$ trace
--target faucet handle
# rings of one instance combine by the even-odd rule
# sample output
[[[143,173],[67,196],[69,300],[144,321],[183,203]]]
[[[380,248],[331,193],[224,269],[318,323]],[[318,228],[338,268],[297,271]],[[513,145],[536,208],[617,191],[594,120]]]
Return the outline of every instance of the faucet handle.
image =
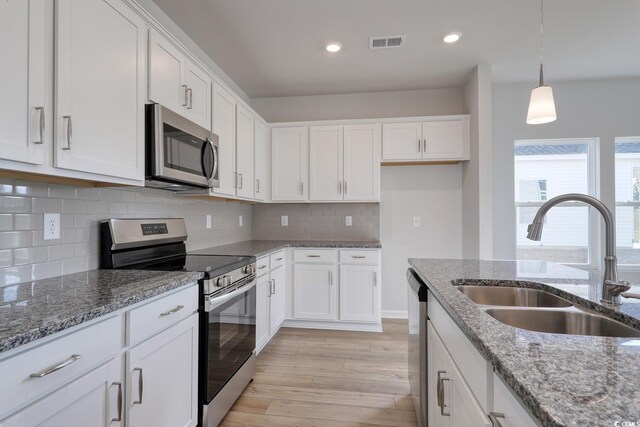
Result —
[[[606,280],[604,283],[608,290],[611,295],[615,297],[629,290],[632,287],[628,281],[620,281]]]

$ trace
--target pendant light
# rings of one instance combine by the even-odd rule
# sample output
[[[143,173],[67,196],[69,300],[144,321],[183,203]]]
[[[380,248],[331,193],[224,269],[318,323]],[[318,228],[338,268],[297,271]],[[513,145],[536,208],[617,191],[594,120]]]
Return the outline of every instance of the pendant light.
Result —
[[[541,42],[540,57],[539,86],[532,90],[530,100],[527,117],[526,124],[542,124],[555,121],[557,118],[552,88],[544,84],[543,57],[544,40],[543,33],[543,10],[544,0],[541,0],[540,31],[540,38]]]

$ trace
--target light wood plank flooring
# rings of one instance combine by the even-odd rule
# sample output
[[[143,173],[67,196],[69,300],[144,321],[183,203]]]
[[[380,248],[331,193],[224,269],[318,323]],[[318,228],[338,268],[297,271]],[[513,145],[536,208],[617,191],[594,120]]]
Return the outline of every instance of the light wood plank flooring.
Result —
[[[409,395],[409,386],[407,378],[407,320],[384,319],[382,333],[330,331],[305,329],[282,328],[258,357],[257,373],[220,425],[228,427],[248,426],[354,427],[375,426],[417,426],[416,416]]]

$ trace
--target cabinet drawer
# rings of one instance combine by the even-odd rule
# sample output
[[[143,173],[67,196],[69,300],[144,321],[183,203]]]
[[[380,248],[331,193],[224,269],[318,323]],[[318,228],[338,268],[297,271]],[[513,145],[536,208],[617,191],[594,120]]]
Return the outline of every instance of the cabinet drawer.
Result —
[[[379,264],[379,252],[374,250],[340,250],[340,263],[359,264]]]
[[[186,289],[171,294],[140,307],[127,312],[127,345],[133,345],[169,327],[197,311],[198,303],[198,286],[194,285]]]
[[[297,249],[294,253],[294,262],[301,263],[335,263],[337,260],[337,250],[317,249]]]
[[[257,259],[256,264],[257,276],[259,277],[269,272],[270,270],[270,257],[268,256],[264,256],[264,257]]]
[[[79,376],[109,359],[121,349],[123,342],[121,317],[114,317],[54,340],[21,354],[0,362],[0,378],[2,378],[2,387],[0,387],[0,400],[1,404],[0,419],[22,406],[58,389]]]
[[[277,252],[270,255],[270,269],[273,270],[280,266],[284,265],[286,259],[285,252],[286,251],[282,250]]]

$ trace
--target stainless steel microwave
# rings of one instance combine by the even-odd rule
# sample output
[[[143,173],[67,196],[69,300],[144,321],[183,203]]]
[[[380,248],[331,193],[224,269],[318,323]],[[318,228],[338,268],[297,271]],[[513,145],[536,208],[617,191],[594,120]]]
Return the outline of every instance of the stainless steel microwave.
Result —
[[[189,191],[206,189],[219,186],[218,166],[218,136],[213,133],[166,108],[158,104],[147,104],[145,114],[146,164],[145,183],[147,187],[158,188],[175,191]]]

